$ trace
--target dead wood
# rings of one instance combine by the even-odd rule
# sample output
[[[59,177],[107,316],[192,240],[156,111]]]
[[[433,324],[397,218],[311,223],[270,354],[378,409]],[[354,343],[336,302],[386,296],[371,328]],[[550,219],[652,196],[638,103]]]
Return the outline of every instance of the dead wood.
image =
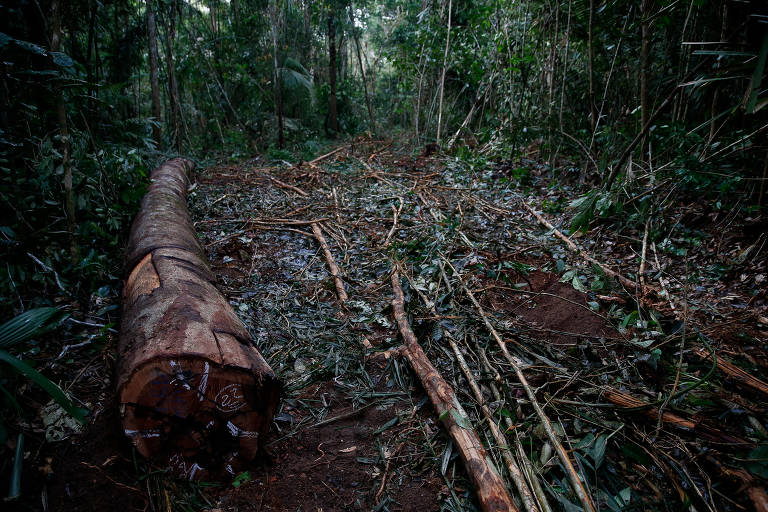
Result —
[[[269,179],[276,185],[281,188],[288,189],[293,191],[304,197],[308,197],[309,194],[303,190],[295,186],[281,181],[276,178],[269,176]]]
[[[729,379],[741,386],[768,396],[768,383],[756,378],[734,364],[724,360],[720,357],[717,357],[717,368],[727,375]],[[707,360],[711,360],[712,355],[709,350],[699,349],[695,352],[698,357]]]
[[[513,511],[517,510],[498,472],[491,462],[485,449],[471,425],[468,417],[459,402],[453,390],[433,366],[419,345],[407,319],[404,308],[404,296],[397,272],[393,272],[391,279],[394,295],[392,302],[394,316],[406,346],[405,354],[412,368],[419,378],[439,416],[458,448],[467,471],[474,484],[481,507],[485,511]]]
[[[711,441],[730,444],[747,446],[752,444],[746,440],[722,431],[714,426],[703,421],[697,421],[666,411],[662,411],[660,420],[664,423],[690,432],[694,432]],[[603,395],[605,399],[629,412],[637,412],[655,420],[659,419],[660,408],[626,393],[610,389],[604,391]]]
[[[215,279],[196,236],[186,205],[188,174],[194,164],[186,160],[175,158],[157,169],[151,175],[152,182],[132,226],[126,254],[126,276],[122,304],[123,310],[117,373],[117,387],[124,430],[142,455],[165,461],[179,474],[188,479],[204,478],[224,470],[232,472],[255,456],[270,425],[278,400],[281,385],[274,373],[256,349],[248,333],[228,302],[214,285]]]
[[[351,146],[349,145],[344,145],[337,148],[308,162],[308,164],[312,166],[347,148]]]
[[[497,444],[512,479],[518,491],[525,510],[532,512],[538,512],[539,508],[536,504],[535,498],[528,486],[522,472],[515,461],[510,447],[486,403],[477,382],[452,335],[446,329],[445,333],[462,371],[465,376],[482,411],[492,435]]]
[[[606,265],[597,260],[557,229],[542,216],[527,204],[522,202],[523,207],[530,213],[543,225],[566,244],[571,251],[574,252],[590,263],[598,266],[606,274],[614,278],[630,290],[636,289],[636,283],[620,274]]]
[[[442,260],[449,265],[459,280],[462,288],[476,308],[486,327],[496,342],[504,356],[513,369],[521,385],[524,389],[540,421],[542,426],[562,465],[574,490],[586,512],[594,512],[595,508],[591,498],[580,478],[569,457],[552,426],[548,417],[539,403],[534,392],[522,371],[520,361],[511,355],[502,339],[491,323],[486,313],[473,294],[461,279],[461,277],[447,258]]]
[[[340,303],[344,303],[348,298],[341,275],[340,269],[337,265],[326,240],[317,222],[311,224],[312,230],[315,238],[321,246],[330,272],[332,276],[333,276],[338,298]]]

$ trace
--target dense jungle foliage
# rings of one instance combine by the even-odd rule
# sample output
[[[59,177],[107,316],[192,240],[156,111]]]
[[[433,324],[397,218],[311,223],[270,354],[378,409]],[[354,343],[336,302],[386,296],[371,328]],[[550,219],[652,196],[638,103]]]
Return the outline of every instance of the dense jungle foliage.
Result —
[[[601,225],[643,227],[652,216],[662,217],[669,198],[693,204],[701,214],[732,211],[741,216],[764,216],[768,175],[768,4],[760,0],[265,0],[0,0],[0,324],[30,310],[26,322],[0,326],[0,410],[0,444],[16,429],[7,425],[28,413],[14,398],[14,389],[30,379],[43,387],[76,418],[84,413],[34,369],[40,328],[71,334],[84,314],[103,319],[101,334],[86,341],[104,344],[118,314],[114,299],[120,293],[122,250],[152,169],[167,158],[182,154],[203,163],[241,162],[257,155],[275,163],[308,161],[355,137],[396,141],[416,153],[437,151],[463,162],[475,173],[501,162],[512,170],[512,178],[525,186],[533,162],[551,176],[551,188],[570,183],[581,196],[570,204],[544,204],[550,212],[572,211],[571,232]],[[649,238],[681,221],[672,218],[657,222]]]
[[[63,295],[86,301],[91,293],[115,286],[121,245],[153,164],[171,154],[241,158],[257,152],[293,162],[316,154],[331,138],[369,133],[405,137],[415,145],[435,142],[468,158],[512,158],[534,152],[558,173],[576,173],[585,190],[597,190],[584,203],[604,216],[621,203],[616,194],[627,196],[652,185],[674,188],[675,193],[707,198],[711,207],[755,208],[763,202],[766,154],[766,9],[762,2],[625,0],[400,2],[185,1],[93,2],[5,1],[0,19],[0,51],[2,55],[1,118],[3,271],[0,276],[0,309],[6,317],[33,304],[50,304]]]

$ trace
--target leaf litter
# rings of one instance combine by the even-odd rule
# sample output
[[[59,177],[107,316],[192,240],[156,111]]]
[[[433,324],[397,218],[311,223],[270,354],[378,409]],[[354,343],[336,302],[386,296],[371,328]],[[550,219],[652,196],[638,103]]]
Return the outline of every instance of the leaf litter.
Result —
[[[528,210],[536,210],[555,226],[569,224],[569,213],[541,212],[541,204],[567,204],[569,190],[548,190],[544,171],[525,181],[502,178],[499,171],[448,157],[416,157],[380,143],[360,141],[315,164],[269,166],[258,159],[199,170],[189,206],[220,287],[252,334],[260,351],[287,385],[264,455],[231,483],[192,485],[172,480],[162,469],[134,459],[128,443],[115,434],[117,418],[102,391],[86,436],[98,436],[88,448],[73,435],[67,461],[54,463],[50,495],[62,497],[61,507],[88,500],[87,481],[138,506],[240,510],[477,510],[475,494],[457,451],[399,350],[401,340],[392,318],[390,273],[399,266],[411,325],[430,361],[456,392],[465,412],[455,421],[478,432],[494,464],[516,497],[505,459],[510,453],[543,510],[581,510],[583,506],[554,443],[559,443],[593,502],[602,510],[663,510],[671,502],[695,510],[743,510],[765,499],[766,457],[766,316],[763,235],[700,229],[690,236],[697,219],[680,222],[648,250],[644,285],[628,289],[582,256],[586,254],[635,282],[643,229],[602,227],[572,239],[583,252],[573,252]],[[318,224],[339,267],[348,300],[340,301],[324,255],[310,227]],[[551,438],[513,368],[522,371],[553,432]],[[506,447],[498,444],[485,420],[490,417],[506,438]],[[689,214],[684,205],[672,204],[665,216],[679,219]],[[488,327],[495,331],[510,354],[503,356]],[[482,401],[472,392],[467,374],[476,382]]]

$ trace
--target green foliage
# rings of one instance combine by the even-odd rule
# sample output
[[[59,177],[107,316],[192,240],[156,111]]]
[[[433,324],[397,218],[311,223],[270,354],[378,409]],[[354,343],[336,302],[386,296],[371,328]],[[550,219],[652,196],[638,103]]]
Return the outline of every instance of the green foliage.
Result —
[[[37,384],[57,402],[63,409],[80,422],[84,424],[87,411],[74,405],[67,395],[59,387],[28,364],[9,353],[6,349],[13,347],[56,328],[66,316],[56,308],[38,308],[27,311],[0,325],[0,361],[4,362],[15,372]],[[0,371],[0,375],[5,372]]]

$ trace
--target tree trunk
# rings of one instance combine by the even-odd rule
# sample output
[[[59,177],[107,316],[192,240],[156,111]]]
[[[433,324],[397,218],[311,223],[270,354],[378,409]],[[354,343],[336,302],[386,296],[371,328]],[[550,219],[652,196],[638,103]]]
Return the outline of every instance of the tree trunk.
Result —
[[[170,98],[170,102],[173,132],[171,139],[171,147],[175,148],[177,152],[181,153],[182,131],[180,119],[181,114],[180,107],[178,85],[176,77],[175,63],[173,55],[173,47],[176,35],[176,17],[177,7],[175,1],[169,10],[168,31],[165,42],[166,50],[166,57],[168,77],[168,87]]]
[[[564,131],[563,117],[565,94],[566,96],[566,80],[568,69],[569,50],[570,42],[570,32],[571,18],[572,0],[569,0],[568,7],[568,11],[565,38],[566,36],[566,41],[563,59],[563,70],[560,95],[560,105],[558,119],[560,132]]]
[[[152,128],[154,141],[158,149],[161,145],[162,140],[161,133],[161,126],[162,118],[160,98],[159,77],[158,73],[159,59],[157,45],[157,36],[155,15],[152,5],[152,0],[147,1],[147,20],[149,53],[150,75],[152,115],[155,122]]]
[[[594,0],[589,0],[588,42],[588,63],[589,85],[590,120],[591,133],[595,132],[597,117],[594,88],[594,53],[593,34],[595,9]]]
[[[65,195],[64,199],[65,213],[67,221],[67,229],[70,240],[70,258],[73,265],[79,263],[79,248],[75,237],[76,225],[76,218],[75,199],[73,187],[73,178],[71,158],[71,149],[69,137],[66,102],[62,89],[57,87],[57,93],[56,109],[61,141],[61,164],[63,171],[63,183]],[[63,40],[61,6],[58,0],[54,0],[51,4],[51,17],[52,23],[51,52],[60,52],[62,48],[62,38]]]
[[[650,14],[650,0],[643,0],[641,6],[641,44],[640,67],[640,91],[641,113],[641,130],[645,127],[648,122],[649,116],[648,78],[648,73],[650,42],[649,40],[650,36],[649,18]],[[644,134],[640,143],[641,157],[644,162],[646,157],[647,138]]]
[[[284,146],[283,108],[282,90],[278,54],[278,41],[280,26],[278,0],[272,0],[269,5],[269,9],[271,21],[271,31],[273,50],[273,62],[274,76],[273,85],[275,101],[275,112],[278,128],[278,146],[281,150]]]
[[[449,0],[448,11],[447,33],[444,54],[444,58],[441,76],[439,95],[438,117],[436,139],[437,144],[440,144],[441,131],[443,98],[444,94],[444,86],[448,54],[450,42],[451,21],[452,5],[452,0]]]
[[[368,91],[368,81],[362,59],[358,34],[354,25],[355,21],[352,4],[350,1],[350,20],[352,24],[352,34],[355,42],[357,59],[359,66],[363,82],[366,105],[368,111],[370,123],[370,128],[374,133],[376,130],[375,120],[373,110]]]
[[[126,252],[126,276],[122,305],[122,324],[118,349],[117,384],[123,428],[141,454],[169,464],[174,472],[187,479],[208,479],[239,470],[256,455],[268,430],[279,399],[281,384],[254,346],[251,338],[228,302],[214,286],[216,277],[209,268],[193,227],[185,203],[189,172],[194,165],[187,160],[177,159],[166,163],[151,174],[152,183],[133,224]]]
[[[87,41],[86,60],[85,64],[87,76],[88,88],[87,92],[88,100],[87,116],[88,121],[92,123],[96,109],[95,98],[95,94],[97,77],[94,71],[94,60],[97,60],[96,41],[96,33],[95,28],[99,3],[94,1],[90,7],[89,24]]]
[[[330,93],[328,107],[328,126],[330,134],[334,137],[338,135],[337,105],[336,60],[336,29],[333,8],[330,7],[327,20],[328,26],[329,48],[329,73]]]

